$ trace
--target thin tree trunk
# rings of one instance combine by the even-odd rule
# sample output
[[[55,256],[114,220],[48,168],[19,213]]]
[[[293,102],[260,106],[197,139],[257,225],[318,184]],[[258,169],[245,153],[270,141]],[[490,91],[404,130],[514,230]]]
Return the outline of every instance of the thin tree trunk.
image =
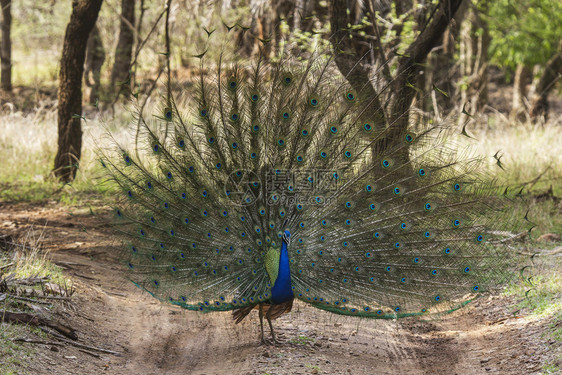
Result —
[[[58,150],[55,158],[54,173],[62,182],[71,182],[75,177],[81,155],[82,135],[81,125],[82,103],[82,81],[87,41],[90,33],[96,22],[103,0],[73,0],[72,5],[72,13],[66,29],[60,66],[58,97]]]
[[[518,64],[516,70],[514,78],[513,86],[512,103],[512,108],[510,114],[510,118],[514,119],[516,118],[520,118],[524,111],[525,106],[524,100],[527,96],[527,92],[526,87],[529,82],[531,78],[531,71],[528,67],[523,64]]]
[[[0,56],[1,60],[0,83],[2,90],[11,91],[12,89],[11,68],[12,70],[11,61],[11,23],[12,19],[11,12],[11,0],[0,0],[0,4],[2,8],[1,37],[1,41]]]
[[[112,91],[118,95],[130,92],[130,73],[135,30],[134,28],[135,20],[135,0],[122,0],[121,5],[121,17],[119,38],[115,53],[115,60],[111,76],[111,83]]]
[[[474,87],[476,91],[477,100],[476,104],[479,111],[488,103],[488,88],[489,60],[488,51],[491,39],[487,19],[481,15],[487,15],[489,8],[490,0],[480,0],[478,3],[478,9],[474,9],[474,23],[471,31],[473,43],[473,50],[477,50],[477,61],[475,62],[475,66],[478,70],[476,81]]]
[[[137,64],[134,63],[140,51],[142,44],[141,32],[143,21],[144,15],[146,10],[145,5],[145,0],[140,0],[140,9],[139,16],[135,31],[135,48],[134,59],[131,63],[130,71],[131,77],[131,89],[136,85],[136,74]]]
[[[462,24],[460,48],[461,74],[466,84],[466,90],[461,90],[460,95],[461,102],[470,113],[478,113],[484,106],[487,102],[488,94],[488,55],[487,51],[489,46],[490,40],[487,23],[480,15],[486,13],[489,5],[488,1],[479,1],[478,6],[474,5],[467,10],[467,22]]]
[[[90,33],[87,45],[86,58],[85,73],[84,73],[86,85],[91,88],[89,96],[89,103],[94,104],[98,101],[101,88],[101,68],[103,65],[105,58],[105,52],[97,24],[94,27]],[[92,78],[93,82],[90,82],[90,73],[92,73]]]
[[[537,84],[536,93],[532,101],[530,113],[532,119],[536,120],[540,116],[544,116],[545,120],[548,118],[548,95],[562,75],[562,52],[559,52],[550,59],[546,66],[543,74]]]

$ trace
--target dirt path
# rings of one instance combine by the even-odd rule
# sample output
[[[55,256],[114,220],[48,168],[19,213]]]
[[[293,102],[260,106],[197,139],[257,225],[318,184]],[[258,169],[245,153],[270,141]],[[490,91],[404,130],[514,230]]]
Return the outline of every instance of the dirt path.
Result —
[[[413,320],[391,321],[377,321],[338,316],[299,304],[290,313],[276,320],[275,328],[284,344],[274,347],[258,345],[259,324],[256,313],[239,325],[234,325],[228,313],[200,314],[161,304],[121,278],[120,268],[112,254],[114,244],[102,218],[91,216],[88,209],[72,210],[55,205],[37,206],[0,204],[0,233],[25,233],[32,224],[35,230],[44,230],[44,247],[53,261],[63,268],[77,290],[71,307],[59,314],[57,318],[76,328],[81,343],[120,352],[121,356],[101,354],[99,358],[83,352],[72,346],[63,346],[57,352],[37,345],[36,355],[26,374],[207,374],[495,374],[540,374],[540,361],[546,350],[546,344],[540,336],[548,322],[512,317],[507,307],[509,301],[496,297],[481,300],[438,321],[424,322]]]

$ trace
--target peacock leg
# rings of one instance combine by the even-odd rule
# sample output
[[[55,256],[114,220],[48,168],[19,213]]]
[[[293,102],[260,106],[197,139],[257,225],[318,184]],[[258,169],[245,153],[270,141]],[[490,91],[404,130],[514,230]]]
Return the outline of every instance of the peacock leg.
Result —
[[[267,343],[265,341],[264,335],[263,316],[263,305],[261,302],[259,305],[259,316],[260,320],[261,336],[261,343],[263,344]]]
[[[273,343],[276,344],[278,343],[275,336],[274,331],[270,317],[267,315],[266,314],[266,318],[269,324],[270,329],[272,337]]]

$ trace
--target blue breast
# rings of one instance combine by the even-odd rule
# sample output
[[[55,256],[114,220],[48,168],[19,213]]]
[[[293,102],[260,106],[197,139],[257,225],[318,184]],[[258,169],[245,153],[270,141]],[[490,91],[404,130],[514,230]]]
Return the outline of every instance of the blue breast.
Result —
[[[270,299],[272,303],[277,304],[288,301],[294,298],[292,290],[289,264],[288,245],[287,241],[284,238],[283,240],[280,257],[279,269],[278,276],[272,289],[271,290],[271,297]]]

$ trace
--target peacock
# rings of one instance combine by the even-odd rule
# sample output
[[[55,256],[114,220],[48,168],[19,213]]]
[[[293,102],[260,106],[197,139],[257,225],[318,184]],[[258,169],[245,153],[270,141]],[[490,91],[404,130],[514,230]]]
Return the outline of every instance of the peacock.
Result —
[[[290,311],[295,299],[331,313],[378,319],[392,319],[415,316],[434,316],[455,310],[510,279],[514,257],[503,224],[511,215],[496,185],[483,175],[480,159],[467,158],[447,136],[443,124],[416,123],[398,131],[393,125],[381,126],[379,112],[371,110],[374,100],[396,100],[387,87],[381,87],[376,98],[366,96],[367,91],[351,85],[333,63],[339,51],[321,47],[297,54],[291,47],[273,58],[262,51],[248,61],[218,50],[219,58],[209,56],[208,50],[197,56],[201,66],[185,86],[170,85],[150,117],[137,112],[136,142],[99,151],[101,162],[119,200],[114,210],[115,227],[123,241],[120,258],[129,280],[159,300],[197,312],[230,311],[237,324],[257,308],[264,343],[264,316],[270,327],[272,341],[277,342],[271,321]]]

